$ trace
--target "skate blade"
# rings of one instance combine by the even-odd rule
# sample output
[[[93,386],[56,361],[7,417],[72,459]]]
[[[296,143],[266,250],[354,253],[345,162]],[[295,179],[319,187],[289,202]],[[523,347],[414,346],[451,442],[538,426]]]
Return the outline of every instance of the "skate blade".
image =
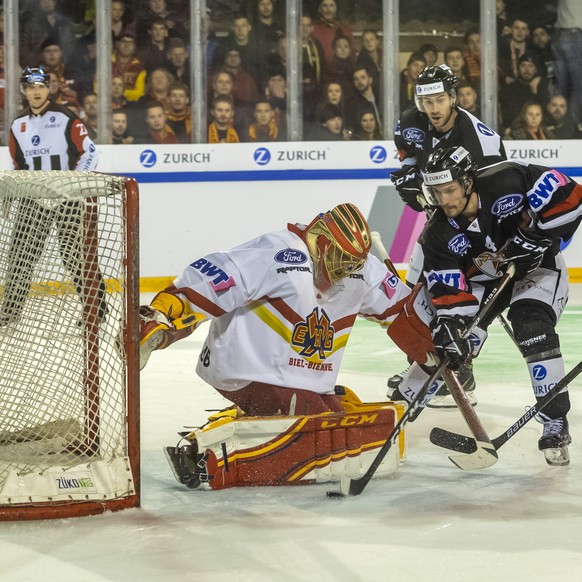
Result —
[[[567,446],[562,447],[545,449],[543,451],[547,464],[551,466],[564,466],[569,465],[570,461],[569,451]]]
[[[169,446],[162,449],[173,473],[175,478],[179,483],[183,484],[182,475],[182,471],[181,466],[179,460],[179,449],[176,447]]]

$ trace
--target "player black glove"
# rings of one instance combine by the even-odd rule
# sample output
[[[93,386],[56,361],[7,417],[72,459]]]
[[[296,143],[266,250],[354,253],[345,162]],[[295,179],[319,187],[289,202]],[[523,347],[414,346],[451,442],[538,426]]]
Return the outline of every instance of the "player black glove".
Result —
[[[424,208],[418,201],[418,196],[423,196],[422,187],[422,180],[417,168],[411,165],[408,165],[390,174],[390,178],[395,186],[397,191],[404,203],[408,205],[414,210],[418,212],[423,212]]]
[[[450,361],[448,367],[452,370],[458,370],[461,365],[468,359],[472,352],[472,345],[468,338],[462,338],[468,327],[466,319],[460,316],[441,316],[436,319],[431,326],[433,340],[437,354],[441,360],[446,358]]]
[[[516,269],[516,277],[521,278],[535,270],[539,267],[542,262],[545,253],[552,244],[553,240],[541,236],[531,231],[525,231],[518,228],[516,234],[508,240],[501,250],[505,262],[514,262]]]

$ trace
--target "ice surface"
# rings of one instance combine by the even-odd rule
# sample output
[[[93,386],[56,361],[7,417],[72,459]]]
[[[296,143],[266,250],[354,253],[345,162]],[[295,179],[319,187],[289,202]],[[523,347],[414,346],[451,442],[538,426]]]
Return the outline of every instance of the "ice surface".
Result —
[[[221,409],[227,402],[195,376],[194,369],[204,331],[153,356],[142,374],[142,508],[86,518],[38,522],[0,524],[0,580],[9,582],[40,581],[73,582],[130,581],[273,582],[326,581],[463,582],[573,580],[582,575],[582,423],[580,378],[572,386],[570,467],[549,468],[536,446],[542,428],[533,420],[500,450],[498,464],[481,472],[463,473],[447,459],[447,452],[429,443],[428,434],[434,425],[464,432],[464,423],[458,411],[426,411],[409,428],[409,457],[405,465],[389,478],[372,481],[361,496],[336,501],[325,498],[330,485],[294,487],[234,489],[221,491],[191,491],[175,481],[160,448],[178,442],[176,432],[185,425],[196,426],[206,419],[205,409]],[[476,410],[492,438],[499,435],[534,402],[523,361],[499,325],[493,325],[488,342],[476,364],[478,405]],[[353,388],[363,400],[385,399],[386,377],[402,368],[403,360],[381,331],[365,323],[357,327],[348,347],[340,382]],[[567,370],[579,361],[582,309],[573,305],[559,326]]]

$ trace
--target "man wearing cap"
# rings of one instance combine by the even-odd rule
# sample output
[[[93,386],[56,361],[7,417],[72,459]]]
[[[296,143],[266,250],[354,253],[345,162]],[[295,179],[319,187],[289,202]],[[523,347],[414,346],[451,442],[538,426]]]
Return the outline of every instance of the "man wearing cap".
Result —
[[[59,42],[52,38],[47,38],[41,45],[41,66],[49,73],[54,73],[58,80],[60,93],[64,102],[78,102],[78,97],[77,92],[74,87],[75,85],[75,80],[67,76],[62,51]]]
[[[538,73],[536,64],[534,59],[531,55],[526,53],[519,58],[518,69],[518,75],[516,81],[502,87],[499,92],[499,101],[503,127],[508,128],[516,118],[526,101],[534,101],[540,103],[544,109],[548,100],[548,91],[547,84]]]
[[[144,67],[140,60],[136,57],[136,38],[134,34],[130,32],[124,32],[119,38],[116,43],[116,47],[112,59],[112,77],[117,76],[122,77],[125,89],[124,94],[125,98],[129,101],[134,102],[144,95],[145,91],[145,84],[146,72]]]
[[[322,107],[319,117],[320,125],[313,133],[310,141],[338,141],[344,139],[343,125],[343,121],[340,109],[335,105],[329,103]]]
[[[424,58],[426,62],[426,66],[433,66],[437,64],[438,56],[438,51],[435,45],[431,43],[427,43],[420,46],[419,52]]]

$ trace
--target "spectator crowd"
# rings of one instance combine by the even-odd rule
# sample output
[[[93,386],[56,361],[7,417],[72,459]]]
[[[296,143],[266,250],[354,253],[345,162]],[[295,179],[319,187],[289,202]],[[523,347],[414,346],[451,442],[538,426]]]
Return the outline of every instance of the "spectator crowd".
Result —
[[[496,0],[497,18],[499,131],[505,139],[570,139],[582,137],[582,76],[578,72],[582,48],[582,3],[578,0]],[[207,71],[207,143],[281,141],[286,139],[287,83],[287,45],[284,0],[208,0],[204,25]],[[111,0],[113,143],[191,143],[190,4],[185,0]],[[301,73],[303,132],[305,140],[378,140],[384,135],[383,89],[383,62],[380,0],[362,0],[357,19],[355,4],[338,0],[304,0],[301,23],[302,65]],[[42,66],[51,74],[50,98],[73,109],[82,117],[93,139],[98,139],[98,104],[95,81],[96,59],[95,6],[94,0],[20,0],[20,65]],[[464,31],[464,37],[435,38],[434,43],[420,43],[418,49],[402,55],[403,68],[399,75],[400,112],[414,105],[415,82],[425,65],[448,64],[459,81],[457,93],[459,106],[480,117],[481,37],[478,25]],[[0,98],[3,104],[3,68],[0,62]],[[434,2],[447,14],[448,1]],[[414,0],[405,3],[413,10]],[[402,3],[401,16],[407,12]]]

